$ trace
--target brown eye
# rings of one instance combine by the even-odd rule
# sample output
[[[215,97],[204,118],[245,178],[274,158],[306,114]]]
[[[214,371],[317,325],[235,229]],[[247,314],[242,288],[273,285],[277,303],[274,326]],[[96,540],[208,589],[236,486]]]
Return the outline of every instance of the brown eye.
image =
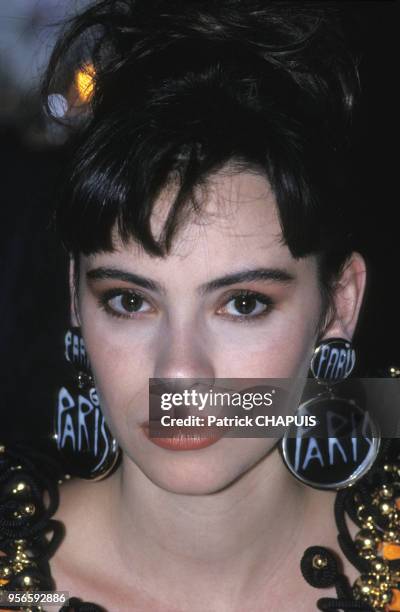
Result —
[[[255,318],[264,314],[268,311],[272,305],[271,299],[264,295],[251,292],[244,292],[232,296],[225,304],[218,314],[222,314],[230,316],[232,318]]]
[[[107,300],[107,307],[114,313],[121,316],[128,316],[135,313],[143,313],[150,312],[152,308],[148,302],[143,297],[136,293],[132,292],[122,292]]]

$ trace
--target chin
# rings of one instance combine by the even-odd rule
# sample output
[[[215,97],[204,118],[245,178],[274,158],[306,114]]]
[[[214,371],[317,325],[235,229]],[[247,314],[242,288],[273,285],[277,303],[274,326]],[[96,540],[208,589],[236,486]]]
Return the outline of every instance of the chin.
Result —
[[[155,485],[169,492],[186,495],[206,495],[218,493],[232,485],[259,463],[268,455],[274,442],[272,439],[235,439],[231,438],[220,442],[212,447],[194,451],[171,451],[157,448],[152,452],[139,456],[128,453],[127,461],[131,460],[142,473],[146,477]]]

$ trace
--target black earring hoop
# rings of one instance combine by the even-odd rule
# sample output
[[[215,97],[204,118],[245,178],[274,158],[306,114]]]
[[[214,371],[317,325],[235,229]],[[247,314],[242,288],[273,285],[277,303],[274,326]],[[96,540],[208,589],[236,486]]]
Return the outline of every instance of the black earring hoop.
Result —
[[[103,479],[114,470],[120,457],[120,450],[116,441],[108,428],[102,413],[99,400],[80,328],[76,327],[68,329],[64,337],[65,376],[66,380],[58,390],[55,410],[54,433],[53,437],[56,442],[58,451],[65,465],[69,475],[94,481]]]
[[[317,426],[306,428],[294,426],[286,429],[280,444],[280,452],[284,463],[293,476],[305,484],[319,489],[338,490],[352,485],[365,475],[375,462],[380,450],[380,434],[377,426],[372,420],[369,414],[360,407],[355,399],[339,395],[335,390],[336,386],[347,378],[354,369],[356,357],[354,349],[350,341],[340,338],[332,338],[318,344],[312,357],[310,369],[318,386],[316,396],[306,400],[298,408],[295,416],[313,418]]]

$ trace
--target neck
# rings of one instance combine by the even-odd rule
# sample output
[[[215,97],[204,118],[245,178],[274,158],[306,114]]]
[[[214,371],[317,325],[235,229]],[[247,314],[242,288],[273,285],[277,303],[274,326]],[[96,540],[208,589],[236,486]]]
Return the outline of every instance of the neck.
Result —
[[[140,583],[148,592],[169,593],[174,601],[181,598],[186,585],[188,598],[201,595],[204,601],[204,592],[212,594],[214,599],[239,601],[243,593],[256,592],[259,585],[276,583],[279,591],[279,579],[295,571],[297,575],[304,542],[310,544],[306,538],[310,526],[309,511],[313,491],[299,483],[287,472],[276,449],[254,467],[231,485],[216,493],[207,495],[182,495],[163,490],[147,478],[133,462],[126,458],[119,471],[109,481],[109,516],[112,520],[107,528],[109,533],[113,532],[114,552],[119,558],[119,565],[125,567],[128,576],[132,576],[132,566],[140,573]]]

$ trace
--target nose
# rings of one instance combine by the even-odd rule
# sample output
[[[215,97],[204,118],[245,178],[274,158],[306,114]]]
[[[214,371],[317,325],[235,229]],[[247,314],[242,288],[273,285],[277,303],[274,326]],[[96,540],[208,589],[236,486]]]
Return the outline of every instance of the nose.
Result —
[[[152,379],[149,381],[150,387],[150,421],[158,422],[163,414],[162,404],[159,399],[166,393],[170,395],[189,393],[196,387],[197,390],[205,385],[209,388],[214,385],[215,373],[210,344],[198,329],[180,326],[179,332],[170,328],[164,330],[155,347],[156,354]],[[191,406],[186,400],[182,403],[170,405],[169,409],[173,408],[173,416],[177,418],[186,416],[192,413],[197,414],[195,405]]]
[[[157,344],[157,352],[154,367],[153,377],[160,379],[179,379],[173,384],[187,388],[188,378],[195,382],[199,379],[215,380],[215,365],[213,361],[210,343],[201,333],[200,330],[182,328],[179,330],[165,330],[163,336]]]

